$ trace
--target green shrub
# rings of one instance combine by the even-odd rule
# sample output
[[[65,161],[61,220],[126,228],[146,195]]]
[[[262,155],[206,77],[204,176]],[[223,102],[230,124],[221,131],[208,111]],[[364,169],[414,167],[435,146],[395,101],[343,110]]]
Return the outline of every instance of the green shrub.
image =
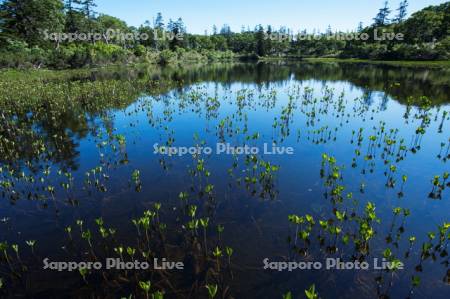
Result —
[[[124,62],[127,60],[127,56],[131,54],[126,50],[119,46],[112,44],[107,44],[102,42],[98,42],[89,46],[89,50],[93,65],[94,64],[104,64],[112,62],[116,63],[117,62]]]
[[[176,53],[166,49],[166,50],[161,51],[159,57],[159,64],[165,65],[168,64],[175,62],[177,58],[177,54]]]
[[[195,50],[192,50],[188,51],[183,51],[181,55],[179,53],[178,55],[178,59],[182,61],[199,61],[206,60],[207,58],[196,51]]]
[[[8,40],[5,48],[2,52],[0,60],[1,67],[16,67],[18,68],[31,66],[30,57],[30,50],[26,42],[21,41],[17,40]]]
[[[91,64],[92,62],[91,52],[89,50],[87,46],[81,45],[76,45],[74,44],[70,46],[68,50],[65,54],[73,54],[69,57],[68,62],[70,66],[70,67],[75,68],[82,67]]]
[[[30,60],[33,65],[37,67],[47,66],[51,52],[35,46],[36,47],[31,48],[30,53]]]
[[[138,45],[134,47],[133,51],[135,56],[138,57],[142,57],[146,55],[147,51],[147,49],[142,45]]]
[[[438,53],[439,59],[444,60],[449,60],[450,58],[450,36],[448,36],[448,37],[444,39],[436,45],[436,49]]]

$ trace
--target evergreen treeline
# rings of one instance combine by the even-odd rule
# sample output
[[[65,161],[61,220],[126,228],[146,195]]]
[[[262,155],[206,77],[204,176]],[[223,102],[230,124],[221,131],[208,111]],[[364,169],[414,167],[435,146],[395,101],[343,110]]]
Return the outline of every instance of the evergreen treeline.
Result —
[[[90,65],[144,61],[163,64],[175,61],[230,59],[234,57],[249,58],[274,57],[334,57],[397,60],[433,60],[450,58],[450,2],[426,8],[413,14],[407,19],[408,0],[403,0],[396,10],[392,11],[387,1],[376,15],[371,25],[364,27],[362,23],[352,32],[334,32],[330,26],[326,32],[316,32],[296,31],[286,28],[275,29],[270,26],[259,25],[252,29],[243,27],[240,32],[232,32],[229,26],[225,25],[219,30],[215,25],[211,32],[201,35],[188,33],[182,19],[165,21],[159,12],[153,23],[147,22],[138,28],[129,26],[123,21],[114,17],[97,13],[95,0],[2,0],[0,4],[0,67],[28,67],[74,68]],[[71,41],[68,36],[81,33],[92,34],[83,40]],[[403,40],[388,40],[391,33],[396,34],[400,33],[405,34]],[[369,39],[346,38],[350,36],[364,36],[364,33]],[[375,40],[374,36],[381,37],[384,33],[385,40]],[[122,38],[129,36],[147,38]],[[113,29],[116,35],[110,35]]]

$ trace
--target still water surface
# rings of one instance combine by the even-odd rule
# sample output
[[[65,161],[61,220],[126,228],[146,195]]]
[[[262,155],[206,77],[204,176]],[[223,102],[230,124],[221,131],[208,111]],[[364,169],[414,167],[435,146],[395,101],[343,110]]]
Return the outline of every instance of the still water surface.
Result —
[[[70,242],[65,228],[71,226],[77,231],[76,220],[83,219],[85,228],[96,232],[95,219],[102,218],[105,224],[116,229],[116,244],[135,244],[136,229],[131,221],[161,202],[160,221],[166,224],[168,242],[173,250],[167,257],[185,262],[185,271],[171,275],[173,290],[162,283],[168,297],[205,296],[205,280],[212,281],[207,269],[184,244],[188,217],[182,216],[181,191],[189,195],[188,204],[198,206],[197,217],[209,217],[208,241],[211,252],[217,243],[232,247],[231,272],[219,279],[234,298],[279,298],[288,291],[300,297],[313,283],[322,298],[373,298],[386,293],[392,298],[407,298],[411,293],[411,276],[421,276],[421,285],[413,289],[413,298],[449,298],[448,272],[448,256],[438,254],[434,262],[430,256],[423,263],[422,273],[417,271],[423,242],[428,241],[427,232],[438,231],[438,226],[449,221],[449,191],[443,176],[448,171],[450,76],[446,69],[408,68],[359,64],[298,63],[260,64],[231,64],[158,69],[150,68],[94,70],[85,74],[71,76],[63,83],[89,88],[91,82],[154,82],[133,87],[133,92],[97,112],[78,107],[81,111],[67,111],[56,121],[29,109],[26,129],[14,136],[17,143],[26,142],[31,132],[47,145],[48,155],[2,145],[2,152],[7,154],[0,162],[3,169],[15,168],[14,174],[3,170],[0,180],[15,182],[13,187],[1,187],[3,198],[0,203],[0,240],[20,244],[24,262],[30,269],[22,280],[6,279],[6,295],[27,293],[38,298],[49,296],[81,296],[92,293],[102,296],[114,294],[127,295],[136,288],[127,283],[118,291],[111,286],[100,289],[87,287],[78,273],[61,273],[42,270],[42,259],[83,261],[88,254],[85,242],[79,237]],[[331,257],[349,261],[363,256],[370,264],[370,270],[310,270],[280,271],[263,269],[266,257],[271,261],[324,261]],[[336,221],[335,211],[362,214],[368,202],[375,204],[378,221],[373,223],[374,234],[367,253],[358,252],[352,241],[345,245],[341,237],[357,232],[359,223],[355,220]],[[335,183],[343,187],[342,202],[334,201],[326,184],[327,163],[323,162],[323,154],[334,158],[339,169],[339,178]],[[176,147],[211,146],[212,154],[173,156],[155,153],[155,144]],[[387,247],[406,267],[393,274],[372,269],[373,258],[382,258]],[[307,240],[294,240],[297,227],[287,219],[292,214],[313,216],[315,224]],[[261,150],[254,158],[249,155],[215,154],[217,143],[227,143],[231,146],[251,146]],[[343,228],[338,237],[328,236],[318,229],[320,218]],[[293,149],[293,154],[263,154],[264,144]],[[17,177],[22,171],[37,178],[45,177],[43,184],[27,183]],[[94,246],[99,259],[103,253],[101,237],[95,232]],[[410,210],[410,216],[395,215],[392,210],[397,207]],[[27,247],[25,240],[38,241],[33,255]],[[440,175],[441,193],[433,184],[433,178]],[[6,116],[20,123],[23,116],[12,113]],[[220,238],[214,227],[220,224],[225,228]],[[41,195],[47,199],[29,199],[29,193]],[[412,235],[417,239],[411,249],[408,240]],[[200,160],[207,172],[198,174]],[[262,161],[270,164],[268,172],[264,173]],[[44,186],[55,186],[53,196]],[[203,245],[203,232],[199,227],[199,241]],[[4,263],[2,273],[8,273],[8,266]],[[97,277],[89,285],[100,284]],[[67,191],[62,184],[71,182]],[[13,138],[3,130],[4,138]],[[71,180],[61,173],[71,173]],[[317,239],[325,236],[324,245]],[[152,89],[156,81],[160,89]],[[45,85],[55,79],[38,83]]]

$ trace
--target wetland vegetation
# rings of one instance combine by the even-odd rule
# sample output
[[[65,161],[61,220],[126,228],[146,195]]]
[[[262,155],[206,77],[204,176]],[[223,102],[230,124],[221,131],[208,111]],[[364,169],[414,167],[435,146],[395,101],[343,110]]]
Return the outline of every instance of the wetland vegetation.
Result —
[[[337,292],[341,297],[388,298],[448,298],[449,190],[450,186],[448,162],[450,157],[448,69],[412,68],[369,64],[272,62],[268,63],[228,63],[179,67],[142,65],[129,68],[114,67],[68,71],[3,71],[0,81],[0,219],[0,295],[6,298],[16,296],[40,298],[57,297],[200,298],[334,298]],[[265,143],[293,147],[295,155],[236,154],[232,155],[200,154],[169,156],[152,152],[155,143],[164,146],[214,147],[215,143],[260,147]],[[267,257],[270,261],[289,262],[323,261],[328,258],[338,258],[344,262],[372,263],[375,258],[384,261],[388,267],[368,270],[311,270],[279,271],[262,268]],[[114,269],[80,267],[71,272],[44,269],[44,259],[50,262],[74,261],[96,264],[115,259]],[[131,269],[124,265],[144,263],[152,265],[149,270]],[[177,270],[172,262],[182,262],[185,268]]]

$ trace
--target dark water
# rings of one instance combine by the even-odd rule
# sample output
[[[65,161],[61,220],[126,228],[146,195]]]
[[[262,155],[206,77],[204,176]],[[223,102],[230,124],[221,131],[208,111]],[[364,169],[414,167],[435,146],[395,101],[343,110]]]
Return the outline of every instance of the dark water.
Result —
[[[74,95],[80,102],[61,113],[56,94],[46,110],[32,106],[9,109],[3,119],[1,173],[3,199],[0,203],[1,240],[21,247],[21,260],[11,261],[16,272],[24,265],[29,269],[16,278],[7,262],[2,260],[3,296],[10,297],[14,294],[39,298],[87,297],[89,293],[98,297],[143,296],[135,280],[151,280],[156,289],[164,289],[167,297],[206,297],[204,284],[217,282],[220,296],[239,298],[279,298],[288,291],[300,298],[313,283],[322,298],[375,298],[384,295],[394,298],[446,298],[450,296],[448,281],[448,230],[439,244],[438,227],[449,221],[448,159],[450,142],[449,119],[449,71],[445,69],[407,68],[358,64],[268,64],[259,63],[164,68],[106,69],[69,76]],[[117,256],[112,248],[119,246],[139,246],[138,236],[131,220],[139,217],[157,202],[161,203],[160,221],[166,224],[165,237],[169,248],[152,247],[158,257],[185,261],[185,270],[168,272],[170,284],[152,271],[110,272],[107,280],[97,272],[89,275],[86,284],[79,273],[58,272],[42,269],[42,259],[80,261]],[[308,270],[280,271],[264,269],[264,261],[324,261],[331,256],[346,261],[367,260],[371,266],[369,270]],[[227,246],[233,248],[230,267],[224,257],[222,271],[215,271],[214,257],[203,261],[197,257],[203,250],[203,231],[200,226],[195,242],[190,239],[185,204],[197,206],[197,218],[210,217],[207,231],[209,251]],[[370,240],[367,253],[355,249],[355,244],[341,241],[344,234],[357,234],[364,210],[368,202],[375,204],[378,221],[373,222],[374,235]],[[235,146],[250,145],[263,151],[264,144],[293,148],[293,154],[226,155],[214,153],[218,142]],[[210,146],[213,154],[170,156],[154,153],[154,144],[177,147]],[[344,187],[341,202],[331,195],[331,186],[326,187],[327,163],[323,164],[323,154],[334,157],[339,168],[339,179],[331,183]],[[296,226],[287,220],[290,214],[313,216],[315,223],[307,241],[295,240]],[[387,247],[406,267],[394,273],[372,269],[373,258],[382,258]],[[85,107],[86,103],[117,91],[128,89],[118,100],[95,109]],[[94,220],[99,218],[118,231],[110,244],[99,235]],[[93,250],[81,236],[76,222],[80,218],[93,233]],[[322,219],[343,229],[337,237],[321,232],[319,223]],[[428,241],[428,232],[435,232],[429,257],[421,259],[423,243]],[[79,96],[93,82],[106,82],[94,95]],[[411,212],[407,217],[392,214],[396,206]],[[336,221],[335,209],[346,212],[348,220]],[[411,276],[420,277],[420,285],[412,289]],[[179,199],[180,192],[186,192],[190,198],[185,203]],[[32,254],[26,240],[37,240]],[[45,145],[43,151],[35,150],[36,140]],[[67,226],[72,226],[73,241],[64,230]],[[197,170],[201,159],[208,174]],[[22,171],[37,182],[25,182]],[[265,173],[262,162],[275,166]],[[215,228],[219,224],[225,227],[220,237]],[[58,111],[54,120],[45,111]],[[54,78],[33,84],[52,84]],[[71,183],[67,191],[61,185],[62,181]],[[22,129],[15,131],[9,127],[12,123]],[[417,237],[411,247],[408,238]],[[440,176],[437,184],[433,185],[434,176]],[[323,244],[317,239],[326,236]]]

